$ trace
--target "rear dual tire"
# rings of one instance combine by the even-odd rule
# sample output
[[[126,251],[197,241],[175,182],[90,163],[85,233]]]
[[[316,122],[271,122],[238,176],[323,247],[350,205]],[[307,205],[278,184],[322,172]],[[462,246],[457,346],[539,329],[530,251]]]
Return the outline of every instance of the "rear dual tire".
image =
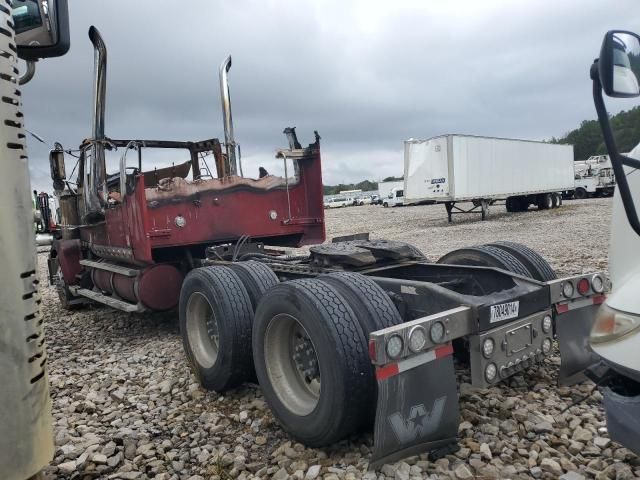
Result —
[[[192,270],[186,277],[181,288],[179,307],[180,330],[185,351],[193,371],[199,382],[204,388],[221,392],[238,385],[253,378],[253,364],[251,344],[253,313],[250,297],[239,276],[230,268],[222,266],[211,266]]]
[[[253,335],[253,353],[256,373],[264,396],[272,411],[284,430],[299,441],[309,446],[318,447],[332,444],[358,429],[369,419],[370,403],[376,394],[372,368],[367,353],[367,338],[355,311],[334,286],[317,279],[302,279],[282,283],[270,289],[262,298],[256,311]]]
[[[482,266],[498,268],[533,279],[546,282],[557,278],[555,272],[545,259],[535,251],[524,245],[514,242],[503,241],[487,245],[483,245],[456,250],[440,258],[437,263],[444,264],[478,266]]]

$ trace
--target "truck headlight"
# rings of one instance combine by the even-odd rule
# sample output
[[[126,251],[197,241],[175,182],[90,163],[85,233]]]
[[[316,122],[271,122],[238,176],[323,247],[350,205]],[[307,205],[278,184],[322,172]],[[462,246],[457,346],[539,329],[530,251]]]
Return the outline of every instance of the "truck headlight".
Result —
[[[486,366],[485,371],[485,377],[488,382],[492,382],[495,380],[497,373],[497,369],[496,364],[492,363],[491,363]]]
[[[598,310],[594,324],[591,333],[591,341],[594,343],[600,343],[614,340],[631,332],[640,327],[640,317],[629,313],[616,310],[603,303]]]
[[[403,338],[399,335],[396,334],[391,336],[387,339],[386,350],[387,355],[393,359],[399,358],[402,353],[403,347]]]
[[[549,333],[552,327],[552,320],[551,316],[548,315],[543,318],[542,325],[542,329],[544,333]]]
[[[409,336],[409,348],[412,352],[417,353],[423,349],[426,344],[426,334],[424,328],[420,326],[416,326],[410,331]]]
[[[493,339],[491,338],[487,338],[483,341],[482,348],[482,352],[485,358],[490,358],[492,355],[494,351],[495,347],[495,343]]]

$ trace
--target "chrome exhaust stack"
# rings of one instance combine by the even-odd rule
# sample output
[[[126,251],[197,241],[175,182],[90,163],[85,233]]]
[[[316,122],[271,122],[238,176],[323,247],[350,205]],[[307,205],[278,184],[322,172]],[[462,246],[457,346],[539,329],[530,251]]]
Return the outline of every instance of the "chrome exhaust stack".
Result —
[[[94,48],[94,97],[92,119],[92,131],[91,164],[87,185],[88,190],[85,195],[85,201],[87,221],[91,221],[91,218],[103,216],[103,208],[107,203],[106,172],[104,143],[105,137],[105,114],[107,59],[107,49],[99,31],[92,25],[89,30],[89,36]]]
[[[230,55],[221,63],[219,71],[219,77],[221,101],[223,114],[223,119],[225,138],[225,143],[227,159],[227,163],[229,170],[225,173],[231,175],[238,175],[238,171],[239,159],[236,158],[236,145],[234,137],[232,116],[228,80],[228,73],[233,62]]]

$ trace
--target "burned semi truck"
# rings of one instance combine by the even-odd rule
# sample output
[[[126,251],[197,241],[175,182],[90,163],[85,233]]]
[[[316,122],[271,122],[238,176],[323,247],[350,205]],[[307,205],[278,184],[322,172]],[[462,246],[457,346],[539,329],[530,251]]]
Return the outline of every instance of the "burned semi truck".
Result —
[[[88,32],[95,49],[95,103],[92,138],[82,144],[76,185],[64,177],[63,156],[59,151],[52,154],[52,175],[61,204],[63,236],[52,247],[48,271],[66,309],[94,301],[128,312],[177,309],[185,353],[202,387],[220,392],[257,378],[266,400],[283,429],[300,442],[315,447],[331,444],[354,432],[375,426],[372,466],[424,450],[439,455],[455,447],[459,416],[453,352],[468,362],[473,386],[488,387],[535,366],[552,352],[557,338],[562,359],[560,381],[568,383],[582,380],[582,370],[593,361],[586,347],[594,313],[609,288],[605,277],[597,273],[559,279],[542,256],[522,245],[504,242],[455,250],[432,264],[414,245],[356,235],[325,241],[319,134],[306,148],[300,145],[294,128],[285,129],[289,146],[275,154],[284,164],[284,176],[245,177],[234,136],[227,78],[231,63],[230,56],[220,66],[220,84],[226,138],[191,142],[108,138],[105,133],[106,46],[94,26]],[[144,172],[142,166],[143,151],[153,148],[180,148],[189,153],[189,162]],[[106,172],[105,152],[121,152],[118,172]],[[310,246],[305,254],[289,255],[282,247]],[[205,166],[207,156],[213,156],[215,171]]]

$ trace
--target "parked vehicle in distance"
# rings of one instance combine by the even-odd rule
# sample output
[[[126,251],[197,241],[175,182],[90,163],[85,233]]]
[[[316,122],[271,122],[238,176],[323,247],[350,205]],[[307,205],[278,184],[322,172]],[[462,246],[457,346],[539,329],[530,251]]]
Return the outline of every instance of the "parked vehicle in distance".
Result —
[[[332,198],[324,202],[324,209],[331,208],[339,208],[353,205],[353,199],[350,197],[335,197],[337,198]]]
[[[405,142],[404,165],[404,181],[405,205],[429,200],[444,204],[451,223],[453,214],[466,213],[481,213],[483,221],[488,214],[489,206],[497,200],[506,200],[507,212],[525,212],[531,204],[536,205],[540,210],[560,207],[562,198],[560,192],[574,188],[573,146],[525,140],[451,134],[425,139],[410,139]],[[459,202],[473,202],[473,208],[463,209],[458,206]]]
[[[583,199],[593,197],[608,196],[612,196],[615,190],[615,177],[610,160],[608,155],[590,156],[587,160],[574,162],[575,180],[575,188],[572,197],[578,199]]]
[[[373,203],[373,197],[375,196],[361,196],[363,197],[359,197],[354,200],[354,205],[358,206],[369,205]]]
[[[378,202],[379,206],[384,204],[384,200],[388,198],[390,193],[394,188],[398,188],[403,189],[404,187],[404,180],[400,180],[396,181],[378,182],[378,193],[379,197]]]
[[[404,191],[402,187],[394,187],[391,191],[387,197],[383,201],[383,205],[385,208],[389,207],[404,206]]]

